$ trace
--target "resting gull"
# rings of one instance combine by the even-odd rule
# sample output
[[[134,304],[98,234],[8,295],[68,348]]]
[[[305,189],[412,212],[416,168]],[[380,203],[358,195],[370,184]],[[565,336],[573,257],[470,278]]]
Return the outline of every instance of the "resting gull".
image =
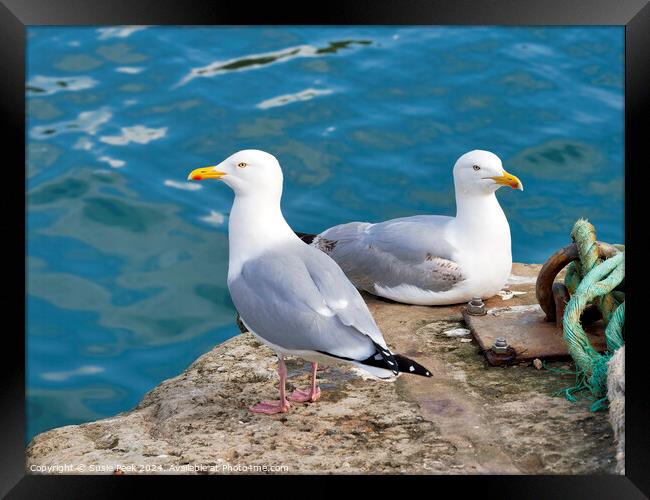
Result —
[[[465,302],[475,297],[488,298],[499,292],[510,276],[512,264],[510,228],[505,215],[495,195],[496,190],[502,186],[523,190],[520,180],[504,170],[500,159],[489,151],[475,150],[462,155],[455,164],[453,171],[457,212],[455,217],[435,215],[421,215],[395,219],[375,224],[364,222],[353,222],[335,226],[316,236],[311,243],[334,259],[357,288],[398,302],[423,305],[441,305]]]
[[[277,353],[280,384],[280,401],[262,402],[250,408],[253,412],[271,414],[286,412],[290,406],[288,401],[313,402],[320,398],[320,390],[315,382],[318,362],[343,362],[350,363],[380,378],[393,378],[401,372],[430,376],[429,371],[414,361],[391,352],[360,294],[336,263],[324,253],[302,241],[291,229],[283,217],[280,205],[283,178],[280,165],[274,156],[260,150],[245,150],[234,154],[218,165],[194,170],[187,177],[192,180],[220,179],[234,191],[235,197],[229,220],[229,264],[227,281],[232,300],[248,330]],[[294,355],[312,362],[311,387],[306,390],[296,390],[287,398],[284,393],[287,374],[284,355]]]

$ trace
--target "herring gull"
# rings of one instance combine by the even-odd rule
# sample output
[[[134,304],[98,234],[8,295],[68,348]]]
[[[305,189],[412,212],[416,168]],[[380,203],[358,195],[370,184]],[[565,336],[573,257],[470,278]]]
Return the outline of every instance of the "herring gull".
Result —
[[[352,364],[379,378],[393,378],[402,372],[431,377],[428,370],[412,360],[391,352],[359,292],[335,262],[326,254],[302,241],[292,230],[282,215],[280,204],[283,178],[281,167],[274,156],[260,150],[245,150],[234,154],[218,165],[194,170],[188,176],[189,180],[220,179],[234,191],[235,197],[229,220],[229,264],[227,281],[232,300],[247,330],[277,353],[280,384],[280,401],[258,403],[250,408],[252,412],[268,414],[288,412],[289,401],[314,402],[321,396],[316,381],[318,363],[344,362]],[[296,390],[287,399],[285,392],[287,372],[284,360],[285,355],[294,355],[312,362],[310,389]]]
[[[334,259],[357,288],[399,302],[422,305],[443,305],[465,302],[475,297],[488,298],[498,293],[510,276],[512,264],[510,228],[506,217],[495,195],[496,190],[502,186],[523,190],[521,180],[505,171],[498,156],[488,151],[475,150],[462,155],[453,168],[457,216],[420,215],[395,219],[375,224],[364,222],[352,222],[335,226],[317,235],[310,243]]]

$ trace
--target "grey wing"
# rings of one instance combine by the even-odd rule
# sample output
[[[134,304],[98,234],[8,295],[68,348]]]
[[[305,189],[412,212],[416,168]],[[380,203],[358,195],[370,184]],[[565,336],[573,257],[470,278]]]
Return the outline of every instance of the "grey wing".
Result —
[[[356,314],[345,310],[344,300],[338,303],[324,296],[318,286],[325,271],[307,266],[301,257],[281,252],[265,254],[244,264],[240,275],[229,284],[232,300],[247,326],[269,342],[288,350],[319,351],[346,358],[360,360],[368,358],[375,352],[372,335],[362,331],[354,325],[349,316]],[[375,324],[370,316],[370,324],[362,313],[355,313],[361,315],[357,319],[360,325]]]
[[[341,322],[370,337],[373,341],[381,346],[386,347],[385,341],[365,302],[358,291],[345,274],[338,264],[329,256],[308,245],[301,245],[301,251],[303,260],[326,305],[333,310]]]
[[[337,226],[322,233],[315,239],[313,245],[327,253],[339,264],[347,276],[360,288],[373,292],[375,285],[390,288],[405,284],[412,285],[422,289],[438,292],[449,290],[456,284],[464,280],[462,269],[454,259],[455,249],[444,237],[445,226],[452,218],[441,216],[416,216],[392,220],[377,224],[360,223],[356,222]]]

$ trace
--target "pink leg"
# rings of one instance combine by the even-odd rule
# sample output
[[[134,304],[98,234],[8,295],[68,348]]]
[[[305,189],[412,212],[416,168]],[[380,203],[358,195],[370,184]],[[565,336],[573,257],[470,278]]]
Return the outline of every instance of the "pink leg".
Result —
[[[297,389],[289,396],[289,400],[296,402],[316,402],[320,397],[321,393],[320,388],[316,385],[316,381],[317,363],[313,361],[311,368],[311,388],[308,390],[301,390]]]
[[[280,401],[262,402],[250,407],[250,411],[256,413],[269,414],[286,413],[288,410],[290,405],[286,398],[285,391],[285,387],[287,375],[286,367],[282,356],[278,356],[278,370],[280,381]]]

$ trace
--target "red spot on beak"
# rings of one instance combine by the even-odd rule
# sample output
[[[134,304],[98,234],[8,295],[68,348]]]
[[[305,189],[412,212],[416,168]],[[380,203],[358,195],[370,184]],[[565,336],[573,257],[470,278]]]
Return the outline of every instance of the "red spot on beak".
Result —
[[[195,175],[194,177],[193,175],[193,180],[202,180],[203,178],[203,177],[199,175]]]

